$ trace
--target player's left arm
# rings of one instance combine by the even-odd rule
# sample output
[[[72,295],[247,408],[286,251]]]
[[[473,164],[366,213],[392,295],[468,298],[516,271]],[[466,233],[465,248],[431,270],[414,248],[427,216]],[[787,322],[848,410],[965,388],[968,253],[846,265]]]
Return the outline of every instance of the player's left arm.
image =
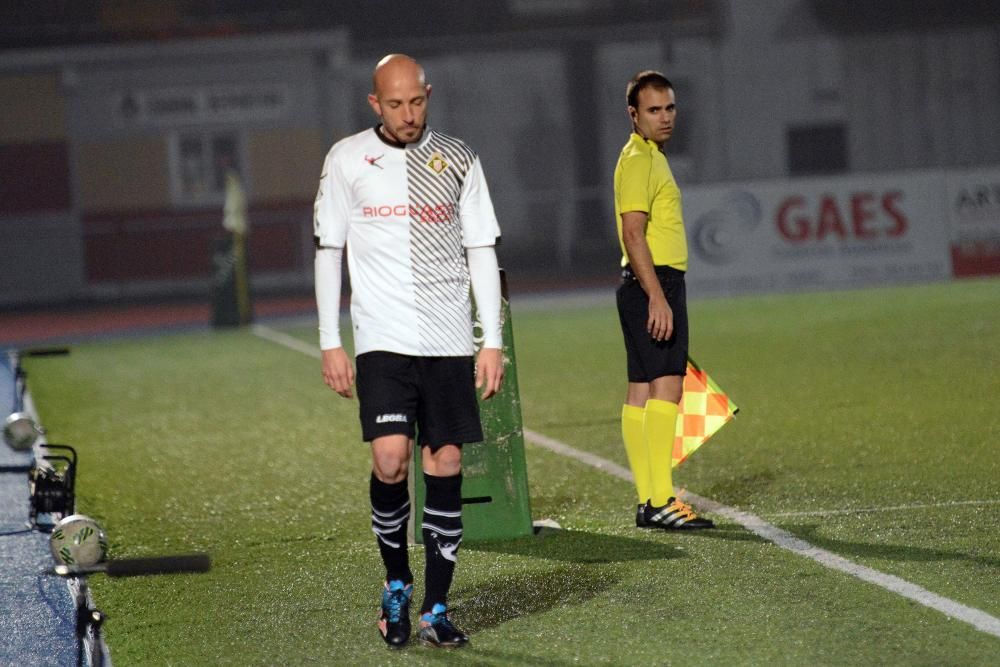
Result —
[[[494,246],[500,232],[480,159],[476,156],[465,176],[459,202],[459,212],[462,228],[463,245],[466,249],[466,257],[480,322],[484,333],[484,342],[477,357],[476,370],[476,387],[481,389],[484,400],[496,394],[501,387],[504,373],[502,349],[501,316],[501,292],[498,263]]]
[[[494,246],[466,248],[466,253],[473,293],[484,338],[482,346],[477,356],[476,371],[476,387],[482,389],[482,398],[487,399],[494,395],[501,389],[504,372],[502,349],[501,300],[501,290],[498,265]]]

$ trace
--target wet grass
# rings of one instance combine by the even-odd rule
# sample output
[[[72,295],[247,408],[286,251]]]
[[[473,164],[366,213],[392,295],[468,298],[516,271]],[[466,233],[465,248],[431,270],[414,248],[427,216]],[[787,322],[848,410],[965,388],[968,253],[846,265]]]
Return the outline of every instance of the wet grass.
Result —
[[[51,439],[79,449],[78,508],[103,522],[115,557],[206,550],[215,564],[207,574],[123,579],[91,577],[115,665],[430,664],[522,665],[719,664],[993,664],[1000,640],[898,596],[790,554],[725,521],[712,533],[679,536],[631,528],[635,499],[628,483],[532,446],[527,451],[533,516],[557,520],[565,530],[524,539],[464,544],[452,598],[455,620],[474,634],[470,648],[448,653],[414,645],[399,654],[386,651],[373,628],[381,565],[367,519],[368,451],[360,442],[355,403],[337,398],[321,384],[316,360],[238,330],[78,345],[69,357],[28,359],[31,388]],[[870,291],[710,300],[692,303],[693,354],[737,401],[743,413],[678,470],[675,481],[699,494],[757,513],[813,544],[998,616],[1000,557],[996,395],[1000,395],[1000,282],[986,280]],[[513,305],[525,426],[626,466],[616,422],[623,391],[621,344],[610,295],[606,305],[538,311]],[[780,516],[784,513],[938,503],[938,507],[822,516]],[[422,550],[411,548],[413,571],[422,572]],[[994,501],[990,504],[945,505],[954,501]],[[313,342],[311,329],[289,331]]]

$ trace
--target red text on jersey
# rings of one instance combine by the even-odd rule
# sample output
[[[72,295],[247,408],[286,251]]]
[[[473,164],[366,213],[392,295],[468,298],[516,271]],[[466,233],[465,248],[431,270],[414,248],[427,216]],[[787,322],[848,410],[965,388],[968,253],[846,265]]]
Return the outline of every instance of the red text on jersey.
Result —
[[[409,204],[361,206],[362,217],[369,218],[408,217],[422,223],[444,223],[452,221],[455,216],[455,205],[450,203],[417,205]]]

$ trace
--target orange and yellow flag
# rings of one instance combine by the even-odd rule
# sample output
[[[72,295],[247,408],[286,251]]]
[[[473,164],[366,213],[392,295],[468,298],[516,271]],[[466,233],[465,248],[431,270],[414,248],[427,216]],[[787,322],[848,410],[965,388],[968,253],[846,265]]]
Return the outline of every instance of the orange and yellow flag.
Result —
[[[672,455],[672,464],[675,468],[684,461],[717,431],[732,419],[739,409],[728,396],[693,359],[688,358],[687,372],[683,384],[683,395],[678,411],[676,435]]]

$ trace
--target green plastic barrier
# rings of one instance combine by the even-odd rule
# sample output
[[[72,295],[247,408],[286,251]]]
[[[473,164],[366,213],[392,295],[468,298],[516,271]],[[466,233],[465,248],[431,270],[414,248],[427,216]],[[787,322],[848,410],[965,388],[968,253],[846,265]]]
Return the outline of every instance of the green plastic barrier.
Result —
[[[505,375],[500,392],[488,400],[479,403],[484,436],[484,442],[463,445],[463,508],[464,542],[515,538],[533,534],[524,448],[523,428],[517,377],[513,332],[505,271],[501,270],[503,341]],[[421,526],[425,493],[419,447],[415,447],[414,473],[410,476],[414,489],[414,509],[413,538],[418,543],[422,542]]]

